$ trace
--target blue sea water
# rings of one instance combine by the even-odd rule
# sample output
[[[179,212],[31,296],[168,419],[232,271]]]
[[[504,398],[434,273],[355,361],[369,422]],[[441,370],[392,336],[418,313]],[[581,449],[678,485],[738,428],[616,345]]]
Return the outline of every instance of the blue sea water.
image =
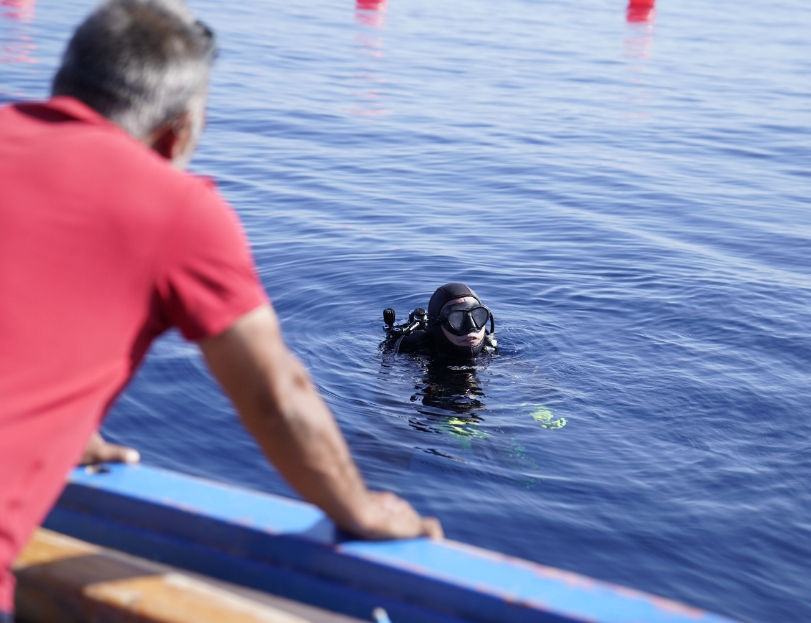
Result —
[[[811,6],[804,0],[720,2],[661,0],[648,21],[630,22],[620,0],[445,0],[348,1],[222,3],[194,0],[191,5],[217,31],[222,50],[212,79],[209,124],[192,169],[215,177],[245,222],[262,279],[279,313],[288,344],[306,365],[337,418],[367,479],[373,487],[393,490],[442,520],[449,537],[682,601],[752,623],[811,622],[811,99]],[[173,333],[160,340],[104,427],[109,438],[138,447],[147,463],[283,494],[293,494],[264,460],[210,379],[195,347]],[[423,360],[381,354],[382,308],[392,305],[402,317],[446,281],[466,281],[495,312],[500,348],[474,370],[438,380]],[[0,6],[0,100],[43,98],[70,30],[94,5],[86,0],[3,0]]]

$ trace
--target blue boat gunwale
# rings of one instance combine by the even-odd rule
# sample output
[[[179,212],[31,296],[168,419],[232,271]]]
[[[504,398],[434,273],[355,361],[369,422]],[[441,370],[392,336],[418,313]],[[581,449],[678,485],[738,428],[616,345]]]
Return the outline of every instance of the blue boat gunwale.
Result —
[[[730,620],[663,598],[459,542],[418,539],[378,542],[358,541],[339,531],[318,508],[304,502],[152,467],[116,465],[97,471],[78,468],[71,473],[67,487],[44,526],[79,538],[274,593],[366,619],[375,605],[385,605],[395,621],[516,621],[571,622],[730,623]]]

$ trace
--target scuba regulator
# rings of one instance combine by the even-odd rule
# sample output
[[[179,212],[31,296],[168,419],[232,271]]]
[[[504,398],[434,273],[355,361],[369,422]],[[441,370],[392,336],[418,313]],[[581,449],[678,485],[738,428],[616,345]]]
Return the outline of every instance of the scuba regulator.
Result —
[[[387,336],[387,340],[396,339],[398,340],[416,331],[427,327],[428,320],[427,311],[423,308],[416,308],[410,313],[407,321],[395,326],[396,316],[396,311],[392,308],[386,308],[383,312],[383,316]]]

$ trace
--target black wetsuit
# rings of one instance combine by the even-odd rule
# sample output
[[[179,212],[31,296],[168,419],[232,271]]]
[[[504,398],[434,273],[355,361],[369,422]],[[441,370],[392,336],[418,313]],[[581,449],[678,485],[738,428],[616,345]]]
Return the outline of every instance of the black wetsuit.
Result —
[[[470,356],[466,355],[462,356],[452,354],[438,348],[434,337],[428,330],[417,330],[410,334],[403,337],[398,346],[398,337],[388,339],[384,344],[386,349],[393,349],[397,346],[397,352],[399,353],[428,356],[434,358],[447,358],[464,360],[468,360],[474,358],[479,354],[485,354],[495,351],[494,339],[490,334],[486,334],[483,340],[484,345],[476,355]]]
[[[401,353],[416,354],[431,356],[436,354],[437,350],[434,343],[433,336],[426,330],[418,330],[406,336],[400,341],[397,352]],[[395,339],[390,345],[393,347],[398,343]]]

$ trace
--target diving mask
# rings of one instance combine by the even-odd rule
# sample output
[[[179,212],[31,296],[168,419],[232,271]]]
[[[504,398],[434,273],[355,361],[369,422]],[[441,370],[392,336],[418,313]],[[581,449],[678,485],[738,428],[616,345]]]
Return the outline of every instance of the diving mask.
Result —
[[[447,307],[441,312],[439,318],[435,321],[441,324],[446,330],[454,335],[460,336],[478,332],[486,326],[487,322],[492,320],[492,315],[490,309],[478,302],[466,302]]]

